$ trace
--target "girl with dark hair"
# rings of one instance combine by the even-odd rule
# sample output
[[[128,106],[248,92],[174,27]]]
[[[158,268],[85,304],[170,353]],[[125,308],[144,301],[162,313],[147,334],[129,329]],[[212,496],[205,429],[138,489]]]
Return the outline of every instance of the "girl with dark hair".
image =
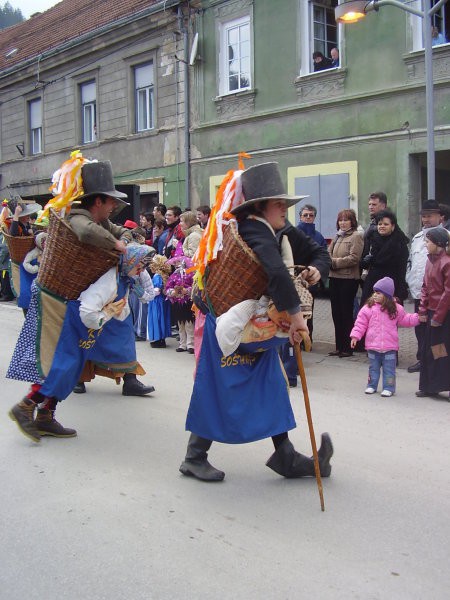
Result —
[[[353,307],[360,275],[359,264],[364,245],[362,236],[357,230],[357,221],[355,212],[351,209],[344,209],[338,213],[336,225],[338,233],[329,248],[331,260],[331,268],[329,274],[329,288],[332,314],[335,330],[335,337],[336,349],[328,354],[342,358],[352,356],[352,350],[350,346],[350,334],[353,324]]]
[[[361,264],[362,268],[367,270],[362,291],[361,306],[363,306],[372,293],[374,283],[385,276],[393,279],[395,288],[394,295],[402,305],[407,296],[406,271],[409,254],[407,237],[398,226],[395,213],[387,209],[376,213],[375,220],[377,229],[372,232],[366,242],[366,247],[369,248],[368,254],[362,257]]]

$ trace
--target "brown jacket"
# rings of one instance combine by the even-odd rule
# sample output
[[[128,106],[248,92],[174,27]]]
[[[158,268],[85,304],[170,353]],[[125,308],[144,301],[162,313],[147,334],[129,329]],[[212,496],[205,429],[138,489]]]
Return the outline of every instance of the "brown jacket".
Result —
[[[329,250],[331,261],[331,268],[329,273],[329,277],[344,279],[360,279],[360,269],[359,265],[363,249],[364,244],[362,235],[357,231],[351,230],[343,236],[337,235],[330,245]]]
[[[94,246],[110,250],[114,249],[116,240],[123,239],[128,243],[132,241],[132,236],[130,230],[106,220],[98,224],[93,219],[91,214],[87,209],[72,209],[67,218],[67,220],[74,232],[82,243],[90,244]]]

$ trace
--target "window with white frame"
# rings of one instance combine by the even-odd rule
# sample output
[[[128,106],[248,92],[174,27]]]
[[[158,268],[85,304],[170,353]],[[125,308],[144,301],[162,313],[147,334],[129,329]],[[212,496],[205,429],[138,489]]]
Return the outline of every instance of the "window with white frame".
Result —
[[[431,18],[430,26],[432,29],[432,45],[437,46],[450,43],[450,8],[444,4]],[[424,46],[424,28],[428,19],[420,18],[414,15],[409,15],[412,34],[412,50],[415,51],[423,50]],[[422,1],[416,0],[410,5],[412,7],[422,11]],[[432,7],[437,4],[438,0],[431,0]]]
[[[151,62],[134,68],[135,98],[136,132],[146,131],[154,128],[154,86],[153,63]]]
[[[29,130],[30,150],[30,154],[34,155],[42,153],[42,102],[41,98],[32,100],[28,102],[29,115]]]
[[[251,89],[251,61],[252,57],[251,48],[251,35],[250,16],[247,15],[238,19],[222,23],[220,31],[220,94],[222,95],[239,92]]]
[[[450,41],[450,7],[447,7],[445,3],[431,18],[432,36],[432,44],[433,46],[445,44]],[[432,0],[431,5],[433,6],[437,4],[438,0]]]
[[[334,9],[338,4],[338,0],[299,0],[300,4],[301,48],[301,75],[305,75],[314,71],[333,68],[339,66],[339,57],[337,57],[338,64],[331,64],[332,54],[332,49],[335,48],[339,51],[339,27],[335,20]],[[313,59],[313,53],[321,53],[325,58],[324,66],[317,68]]]
[[[81,114],[81,135],[82,143],[90,143],[96,141],[97,137],[96,100],[96,81],[90,81],[80,84]]]

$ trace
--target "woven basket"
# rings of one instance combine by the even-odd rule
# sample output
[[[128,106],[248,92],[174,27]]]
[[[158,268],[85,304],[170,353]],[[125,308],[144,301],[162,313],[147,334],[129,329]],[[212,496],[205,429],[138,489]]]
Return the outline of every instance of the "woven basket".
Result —
[[[50,292],[67,300],[73,300],[78,298],[80,293],[107,271],[118,263],[120,254],[90,245],[81,243],[68,224],[53,211],[51,211],[47,238],[37,278],[39,285]]]
[[[208,266],[205,285],[206,299],[216,316],[219,316],[235,305],[245,300],[252,299],[257,299],[262,295],[268,284],[268,278],[255,254],[238,234],[236,224],[232,221],[224,228],[223,248],[218,255],[217,259]]]
[[[1,233],[2,233],[7,244],[11,260],[17,263],[22,263],[27,253],[35,247],[35,243],[34,236],[12,236],[3,229],[2,229]]]

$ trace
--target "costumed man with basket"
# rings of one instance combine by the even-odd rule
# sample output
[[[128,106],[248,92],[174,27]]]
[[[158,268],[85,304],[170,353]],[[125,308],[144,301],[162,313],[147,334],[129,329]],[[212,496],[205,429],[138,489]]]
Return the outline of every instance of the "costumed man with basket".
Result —
[[[129,204],[123,199],[128,197],[114,188],[112,168],[108,160],[83,164],[81,171],[84,195],[76,199],[80,204],[73,208],[67,217],[67,221],[78,238],[83,243],[107,250],[113,250],[123,253],[128,245],[133,239],[131,230],[120,225],[113,224],[110,220],[112,213],[117,214],[123,207]],[[124,381],[122,391],[123,395],[130,396],[143,396],[154,391],[154,387],[145,385],[137,379],[136,374],[144,374],[143,369],[139,367],[137,371],[121,373],[117,368],[108,369],[103,362],[100,368],[90,362],[83,371],[82,380],[78,382],[74,389],[75,393],[86,393],[85,381],[90,381],[97,374],[106,375],[115,379],[123,377]],[[130,336],[135,340],[134,328],[130,329]]]
[[[24,269],[23,262],[28,252],[35,248],[35,240],[33,231],[30,222],[30,217],[41,210],[41,206],[34,202],[26,203],[21,200],[16,203],[13,214],[6,218],[5,223],[9,227],[7,231],[4,230],[4,237],[9,249],[11,261],[10,265],[11,281],[13,291],[18,300],[18,306],[22,308],[25,313],[29,303],[31,280],[27,277],[27,273]]]
[[[127,196],[115,190],[110,161],[89,163],[77,151],[54,176],[55,185],[62,188],[53,202],[47,240],[37,279],[33,284],[30,307],[6,377],[32,382],[32,388],[28,395],[8,413],[24,434],[34,441],[39,441],[42,434],[58,437],[73,437],[77,431],[62,426],[53,418],[57,403],[69,395],[88,361],[99,368],[98,374],[116,378],[124,377],[123,395],[142,395],[154,391],[153,386],[145,386],[136,380],[136,374],[146,373],[137,361],[134,334],[127,301],[128,290],[136,284],[130,273],[130,261],[140,263],[144,258],[126,243],[132,238],[128,230],[112,224],[108,218],[114,209],[126,204],[122,198]],[[81,243],[72,229],[55,211],[70,206],[75,197],[82,201],[74,228],[80,236],[90,241],[85,244]],[[105,250],[105,246],[119,250],[122,254]],[[146,247],[141,251],[147,255],[150,249]],[[35,421],[33,413],[39,404]],[[91,243],[100,239],[96,246]],[[118,271],[117,264],[122,256]]]
[[[241,334],[225,355],[219,342],[217,332],[219,320],[234,312],[248,321],[256,316],[252,301],[260,299],[264,291],[274,305],[268,312],[275,318],[288,321],[287,334],[292,345],[302,339],[301,332],[309,332],[301,310],[299,297],[285,262],[293,263],[291,247],[285,235],[280,247],[275,232],[285,227],[287,208],[303,198],[285,194],[277,163],[265,163],[242,171],[230,172],[219,189],[217,201],[195,259],[201,278],[197,278],[200,290],[194,297],[196,303],[206,315],[204,319],[204,330],[198,357],[194,386],[186,422],[186,430],[191,431],[185,459],[179,468],[182,473],[206,481],[221,481],[226,474],[208,463],[207,454],[213,440],[228,443],[245,443],[271,437],[275,448],[266,465],[282,476],[295,478],[315,475],[313,459],[298,453],[289,439],[287,431],[297,427],[290,402],[287,381],[282,369],[277,350],[287,338],[276,336],[248,343]],[[328,434],[323,434],[318,456],[321,477],[328,477],[331,471],[332,443]],[[262,271],[262,280],[253,279],[256,289],[244,291],[246,281],[254,276],[245,259],[252,254],[253,269]],[[255,329],[277,327],[258,313],[254,321]],[[203,270],[204,256],[214,245],[216,257]],[[230,237],[234,237],[234,246],[229,244]],[[219,243],[215,245],[214,236],[218,237]],[[239,223],[237,235],[235,220]],[[247,269],[242,274],[240,266]]]

